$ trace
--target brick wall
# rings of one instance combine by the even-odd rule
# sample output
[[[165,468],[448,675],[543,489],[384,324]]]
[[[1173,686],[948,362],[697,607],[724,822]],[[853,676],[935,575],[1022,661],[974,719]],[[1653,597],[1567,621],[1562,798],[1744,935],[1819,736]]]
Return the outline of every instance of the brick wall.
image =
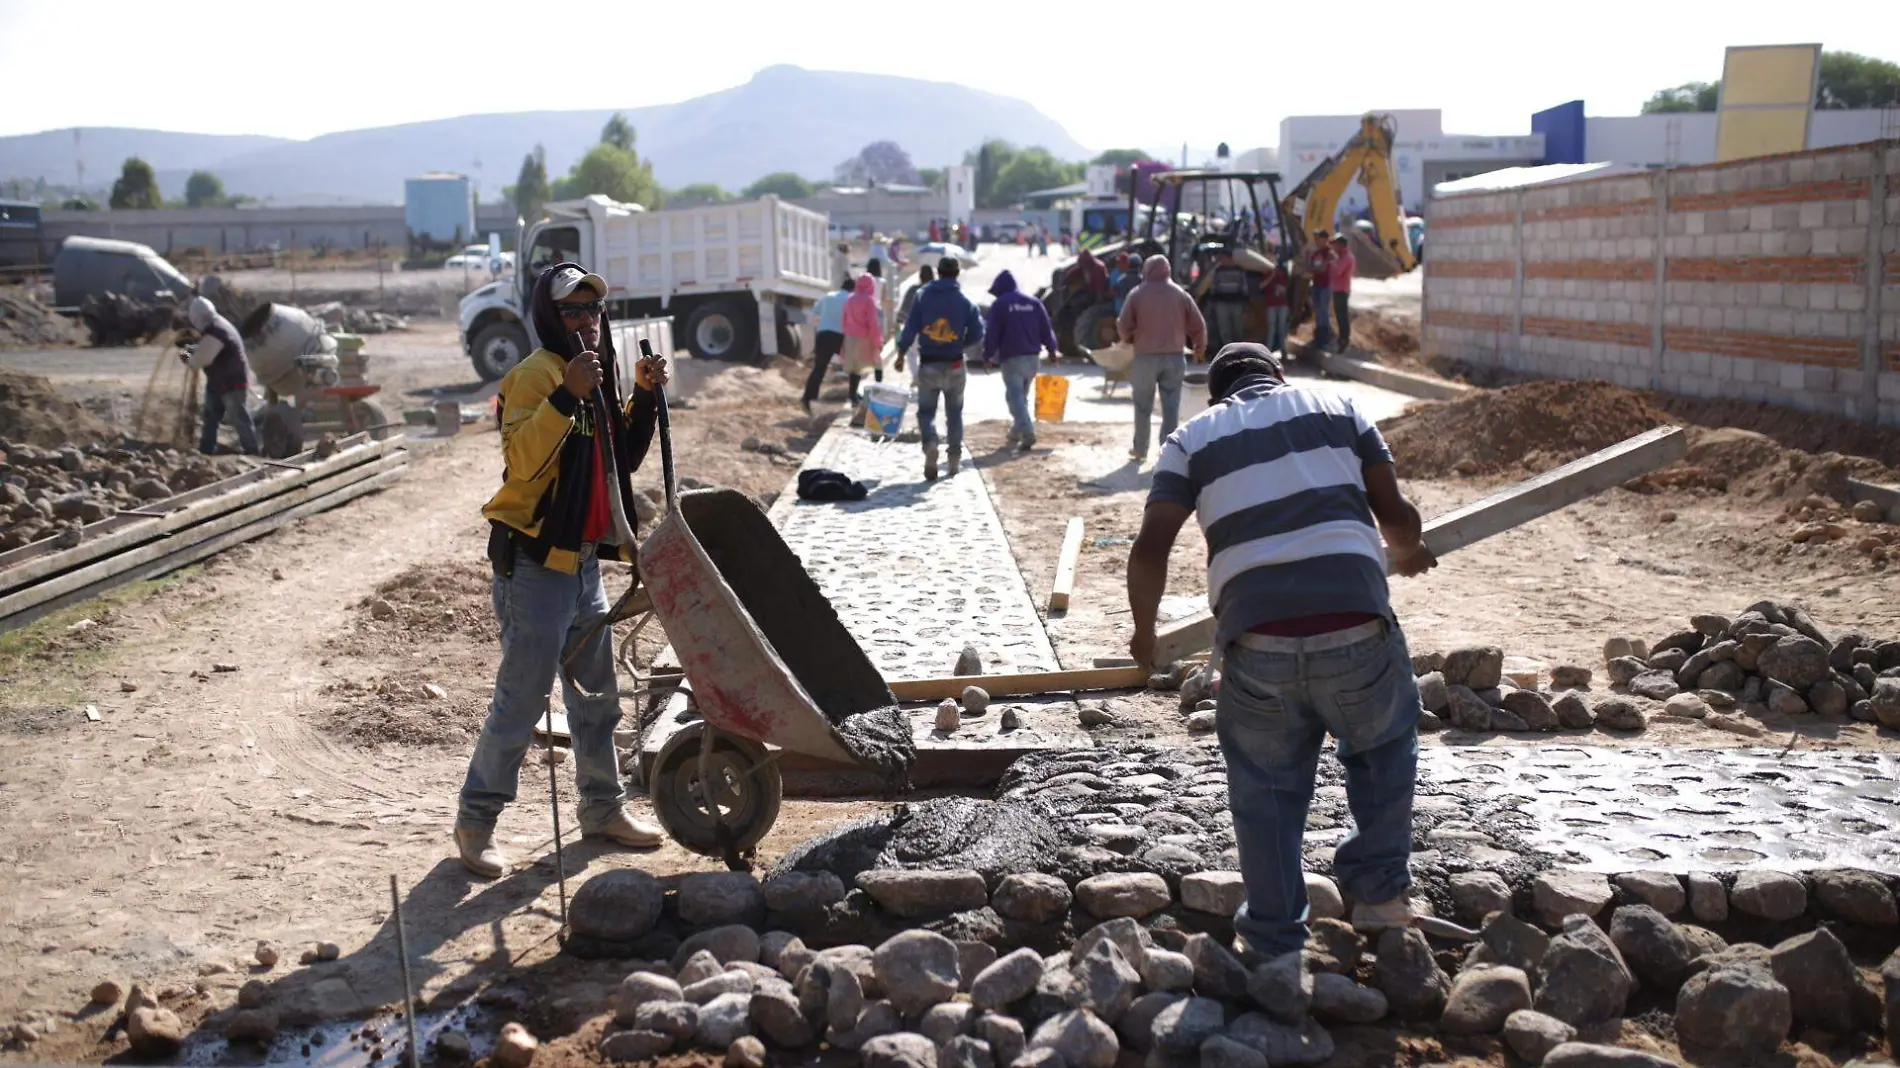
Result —
[[[1900,425],[1900,141],[1437,199],[1429,204],[1424,325],[1427,352],[1537,375],[1601,379],[1688,395],[1732,397]]]

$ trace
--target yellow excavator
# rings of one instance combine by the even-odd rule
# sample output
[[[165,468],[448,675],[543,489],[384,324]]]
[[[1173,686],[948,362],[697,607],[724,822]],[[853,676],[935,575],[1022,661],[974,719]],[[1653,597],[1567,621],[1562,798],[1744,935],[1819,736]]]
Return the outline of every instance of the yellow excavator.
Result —
[[[1411,271],[1418,265],[1399,196],[1392,153],[1396,135],[1395,121],[1388,115],[1368,114],[1362,117],[1360,129],[1340,150],[1321,163],[1281,199],[1279,208],[1291,270],[1290,323],[1297,326],[1310,312],[1311,277],[1306,264],[1320,231],[1332,231],[1340,199],[1355,182],[1367,192],[1374,235],[1368,240],[1356,226],[1346,230],[1363,277],[1389,277]]]

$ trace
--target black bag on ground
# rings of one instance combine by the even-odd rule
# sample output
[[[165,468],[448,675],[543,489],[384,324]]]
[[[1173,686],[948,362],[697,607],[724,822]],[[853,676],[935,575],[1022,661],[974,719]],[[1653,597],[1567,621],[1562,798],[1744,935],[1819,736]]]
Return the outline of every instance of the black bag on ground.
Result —
[[[846,475],[830,469],[816,468],[802,471],[797,475],[797,493],[800,500],[821,501],[862,501],[868,494],[868,489],[863,483],[851,480]]]

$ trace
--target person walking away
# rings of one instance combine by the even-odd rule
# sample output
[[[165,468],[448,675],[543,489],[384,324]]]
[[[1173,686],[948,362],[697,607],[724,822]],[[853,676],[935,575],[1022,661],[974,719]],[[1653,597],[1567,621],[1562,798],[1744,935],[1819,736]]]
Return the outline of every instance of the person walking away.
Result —
[[[1115,309],[1118,316],[1121,312],[1127,297],[1141,281],[1139,265],[1135,255],[1128,253],[1121,253],[1118,258],[1118,267],[1121,276],[1119,281],[1111,281],[1111,291],[1115,301]]]
[[[920,266],[917,281],[907,288],[899,307],[896,321],[900,324],[907,323],[921,290],[935,279],[935,270],[930,264]],[[898,348],[894,362],[894,369],[901,374],[904,369],[907,350]]]
[[[668,381],[663,357],[638,359],[632,398],[619,396],[615,349],[604,311],[606,280],[572,262],[561,262],[538,277],[529,302],[534,329],[543,344],[501,379],[498,392],[504,472],[502,485],[485,506],[495,609],[500,623],[501,660],[489,711],[470,759],[453,833],[461,860],[472,873],[492,879],[505,873],[507,861],[492,839],[502,807],[515,799],[519,773],[534,727],[547,714],[551,684],[559,677],[571,734],[582,836],[632,848],[654,848],[663,839],[661,829],[626,812],[614,737],[621,720],[609,609],[599,571],[602,559],[634,564],[637,545],[626,507],[633,494],[630,478],[651,445],[658,409],[655,391]]]
[[[830,277],[844,279],[848,284],[852,278],[850,266],[849,245],[846,240],[839,240],[832,251],[830,258]]]
[[[1176,429],[1188,355],[1199,359],[1206,346],[1206,322],[1191,296],[1172,280],[1168,257],[1157,253],[1147,258],[1142,267],[1143,280],[1128,296],[1117,320],[1120,340],[1132,347],[1135,355],[1128,374],[1134,401],[1134,435],[1129,457],[1138,463],[1146,459],[1155,394],[1158,388],[1162,407],[1161,435],[1165,441]]]
[[[873,236],[868,256],[870,262],[881,264],[889,259],[890,253],[887,239],[884,234],[878,233]]]
[[[855,293],[856,283],[847,277],[840,288],[815,302],[814,309],[817,325],[814,343],[813,366],[807,380],[801,402],[804,411],[809,415],[812,402],[817,399],[831,360],[841,353],[844,345],[843,318],[846,302]]]
[[[1334,256],[1329,266],[1328,285],[1332,301],[1333,319],[1336,329],[1336,352],[1344,353],[1350,344],[1351,324],[1349,301],[1357,259],[1351,251],[1347,236],[1342,232],[1333,239]]]
[[[1315,236],[1316,248],[1308,255],[1307,265],[1311,279],[1311,302],[1315,321],[1313,343],[1316,350],[1323,351],[1331,345],[1333,334],[1330,318],[1331,310],[1330,287],[1333,251],[1328,232],[1322,230]]]
[[[934,421],[939,399],[944,403],[949,474],[953,476],[960,470],[963,398],[967,377],[964,365],[966,349],[984,338],[983,319],[976,306],[963,294],[958,283],[960,263],[953,255],[940,259],[937,279],[922,288],[900,335],[898,351],[908,351],[914,342],[917,346],[917,364],[913,378],[918,392],[918,419],[924,454],[924,478],[932,482],[938,477],[938,437]]]
[[[237,329],[217,311],[209,299],[197,295],[187,304],[187,320],[201,339],[179,357],[190,368],[204,371],[205,379],[201,416],[200,452],[209,455],[219,452],[218,435],[220,426],[228,422],[236,431],[242,451],[249,456],[259,454],[259,438],[248,406],[250,374],[245,347]]]
[[[1022,292],[1010,271],[1002,270],[988,291],[995,298],[986,316],[983,338],[985,363],[995,366],[1000,363],[1012,425],[1007,440],[1026,453],[1035,445],[1035,429],[1029,406],[1029,390],[1039,367],[1038,353],[1046,350],[1053,359],[1059,351],[1052,324],[1042,301]]]
[[[842,322],[844,337],[844,363],[849,379],[849,398],[853,407],[860,402],[859,386],[862,375],[867,371],[881,367],[881,351],[883,343],[882,318],[877,301],[877,283],[873,275],[867,272],[859,276],[853,293],[845,303]]]
[[[1216,698],[1216,725],[1227,768],[1229,800],[1246,895],[1233,920],[1243,948],[1270,960],[1306,944],[1308,905],[1302,871],[1302,839],[1325,734],[1335,736],[1355,829],[1336,848],[1333,865],[1360,931],[1410,925],[1409,863],[1421,703],[1405,638],[1391,608],[1386,571],[1418,576],[1436,564],[1422,540],[1420,513],[1401,493],[1391,454],[1374,424],[1342,392],[1288,387],[1281,361],[1257,343],[1224,346],[1208,371],[1211,405],[1164,443],[1126,574],[1135,632],[1129,651],[1143,665],[1154,657],[1156,616],[1175,536],[1192,513],[1207,539],[1207,586],[1225,671]]]
[[[1275,354],[1284,354],[1288,328],[1290,278],[1283,258],[1266,277],[1262,284],[1263,302],[1267,320],[1267,334],[1266,347]]]

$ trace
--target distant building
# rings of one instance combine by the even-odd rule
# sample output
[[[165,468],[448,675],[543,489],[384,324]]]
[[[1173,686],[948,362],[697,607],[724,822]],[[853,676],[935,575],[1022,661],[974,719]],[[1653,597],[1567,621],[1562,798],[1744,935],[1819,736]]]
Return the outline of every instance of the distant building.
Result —
[[[1400,109],[1376,112],[1393,116],[1395,123],[1394,163],[1401,201],[1408,212],[1418,212],[1428,192],[1434,185],[1507,167],[1544,163],[1546,137],[1542,134],[1494,136],[1444,133],[1441,109]],[[1338,116],[1292,116],[1282,120],[1278,155],[1284,190],[1297,186],[1322,162],[1340,150],[1360,130],[1362,115]],[[1341,201],[1341,211],[1355,212],[1367,206],[1364,192],[1356,186]]]
[[[473,241],[475,232],[471,183],[467,176],[458,174],[433,173],[405,180],[404,220],[412,240],[425,240],[439,244],[458,244]]]
[[[1629,116],[1587,116],[1583,100],[1575,100],[1535,113],[1531,118],[1532,129],[1545,138],[1545,163],[1615,163],[1648,168],[1715,163],[1719,115],[1715,112],[1664,113]],[[1900,109],[1840,110],[1817,109],[1811,112],[1807,147],[1814,149],[1856,144],[1900,136]]]
[[[872,231],[913,237],[928,229],[930,220],[948,216],[949,204],[946,194],[922,186],[881,184],[872,187],[834,186],[820,189],[813,196],[793,201],[797,206],[827,214],[834,230],[854,234],[868,227]]]

